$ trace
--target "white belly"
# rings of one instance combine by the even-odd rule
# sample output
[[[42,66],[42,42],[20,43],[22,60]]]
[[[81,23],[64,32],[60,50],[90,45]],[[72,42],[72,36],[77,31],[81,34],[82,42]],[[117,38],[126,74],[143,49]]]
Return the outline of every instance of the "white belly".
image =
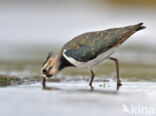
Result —
[[[84,62],[76,61],[74,58],[66,56],[64,53],[66,50],[64,50],[63,55],[69,62],[79,68],[89,68],[90,69],[94,66],[98,64],[100,64],[104,62],[104,60],[109,59],[112,54],[117,51],[118,48],[114,48],[110,49],[103,53],[99,55],[94,59],[91,60],[87,62]]]

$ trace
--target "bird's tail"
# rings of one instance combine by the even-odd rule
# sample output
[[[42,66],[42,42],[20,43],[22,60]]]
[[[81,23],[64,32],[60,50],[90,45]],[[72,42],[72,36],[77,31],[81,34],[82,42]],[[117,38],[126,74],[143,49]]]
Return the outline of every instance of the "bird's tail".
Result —
[[[138,31],[146,28],[147,27],[143,26],[143,23],[139,23],[139,24],[128,26],[127,26],[123,28],[122,27],[121,38],[123,39],[120,40],[120,44],[127,40],[128,38],[136,32]]]
[[[128,26],[125,27],[126,30],[130,30],[129,31],[134,33],[138,31],[146,28],[147,27],[143,26],[143,23],[139,23],[139,24]]]
[[[136,31],[138,31],[146,28],[147,27],[143,26],[143,23],[140,23],[134,26],[136,26]]]

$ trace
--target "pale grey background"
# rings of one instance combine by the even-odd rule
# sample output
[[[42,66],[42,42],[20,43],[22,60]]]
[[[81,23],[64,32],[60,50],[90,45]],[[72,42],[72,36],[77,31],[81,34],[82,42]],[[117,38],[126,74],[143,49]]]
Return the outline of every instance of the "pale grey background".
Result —
[[[143,7],[129,6],[123,6],[113,5],[107,2],[107,0],[1,0],[0,3],[0,51],[1,55],[0,58],[6,59],[10,56],[16,56],[22,52],[27,51],[42,51],[47,53],[51,49],[56,47],[56,46],[60,48],[62,45],[77,35],[88,31],[92,31],[101,30],[114,27],[119,27],[138,23],[143,21],[147,28],[147,29],[139,32],[132,36],[123,46],[132,45],[145,46],[144,48],[148,47],[149,48],[155,49],[156,41],[156,37],[155,33],[156,27],[155,19],[156,21],[155,9],[148,8]]]

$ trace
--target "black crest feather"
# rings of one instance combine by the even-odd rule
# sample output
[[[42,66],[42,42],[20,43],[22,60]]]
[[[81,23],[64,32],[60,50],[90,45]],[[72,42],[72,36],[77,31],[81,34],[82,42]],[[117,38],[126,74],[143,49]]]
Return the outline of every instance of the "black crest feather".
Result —
[[[42,67],[45,65],[48,60],[48,59],[52,57],[52,52],[49,52],[48,56],[47,56],[46,60],[42,65]]]

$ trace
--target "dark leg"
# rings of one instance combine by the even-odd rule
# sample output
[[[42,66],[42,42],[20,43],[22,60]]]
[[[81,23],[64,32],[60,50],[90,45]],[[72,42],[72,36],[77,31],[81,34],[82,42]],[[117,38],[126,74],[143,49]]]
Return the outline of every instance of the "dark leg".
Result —
[[[90,69],[91,75],[91,79],[89,84],[92,88],[92,83],[94,79],[94,72],[91,70]]]
[[[119,87],[122,85],[119,77],[119,64],[118,59],[114,58],[111,57],[110,60],[113,60],[115,62],[116,66],[117,78],[117,90],[119,90]]]

